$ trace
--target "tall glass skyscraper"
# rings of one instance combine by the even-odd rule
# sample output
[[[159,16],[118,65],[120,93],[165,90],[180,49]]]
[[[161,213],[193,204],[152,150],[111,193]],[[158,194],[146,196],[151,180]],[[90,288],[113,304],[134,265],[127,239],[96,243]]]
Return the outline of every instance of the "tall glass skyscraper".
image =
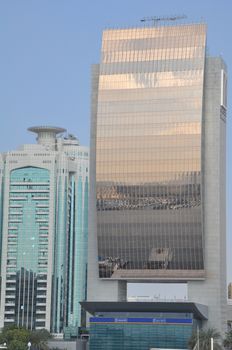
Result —
[[[105,32],[103,36],[102,53],[99,81],[96,157],[97,207],[99,250],[99,271],[100,277],[139,278],[145,277],[152,278],[163,276],[189,277],[204,276],[202,227],[201,168],[201,141],[203,86],[203,71],[205,59],[205,44],[206,36],[204,24],[195,26],[147,28]]]
[[[65,129],[45,126],[29,128],[30,131],[37,133],[38,144],[22,146],[19,150],[6,153],[1,155],[0,177],[1,199],[1,209],[0,213],[2,249],[1,258],[1,299],[0,326],[15,324],[32,329],[38,329],[45,328],[55,333],[71,330],[81,325],[81,309],[78,302],[86,298],[87,243],[88,225],[87,215],[88,209],[88,149],[79,145],[79,141],[72,135],[62,137],[56,136],[65,131]]]
[[[217,296],[221,304],[218,304],[218,323],[224,325],[226,287],[224,291],[225,277],[225,190],[225,134],[226,112],[226,68],[221,58],[206,57],[206,24],[186,24],[173,26],[156,26],[125,29],[106,30],[103,34],[100,65],[93,66],[91,157],[90,222],[91,230],[89,242],[89,289],[88,300],[118,300],[125,297],[126,282],[158,281],[173,282],[188,282],[189,290],[189,298],[207,305],[215,305],[216,295],[212,296],[212,301],[207,301],[209,289],[217,285],[223,290]],[[93,285],[100,289],[98,293],[92,294]],[[218,255],[217,261],[211,261],[214,255]]]

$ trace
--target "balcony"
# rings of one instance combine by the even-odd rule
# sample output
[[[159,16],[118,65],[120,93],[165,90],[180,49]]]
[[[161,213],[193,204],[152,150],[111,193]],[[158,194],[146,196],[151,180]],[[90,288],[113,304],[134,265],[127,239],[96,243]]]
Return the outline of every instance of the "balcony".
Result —
[[[46,315],[46,311],[44,310],[36,310],[36,314],[40,315],[38,317],[41,315],[45,315],[44,316]]]
[[[46,291],[47,289],[47,287],[38,287],[37,285],[37,291]]]
[[[15,310],[14,309],[12,310],[5,310],[5,315],[14,315],[15,314]]]
[[[6,316],[4,320],[5,322],[14,323],[15,321],[15,319],[14,318],[10,319],[12,318],[6,318]]]
[[[34,196],[33,199],[36,200],[49,200],[49,197],[38,197]]]
[[[6,285],[6,290],[15,290],[16,288],[16,280],[15,283],[10,282],[11,285],[9,286]],[[12,284],[15,284],[13,287]]]
[[[16,261],[15,263],[11,263],[7,264],[7,268],[16,268]]]
[[[15,306],[15,296],[10,296],[12,297],[6,296],[5,301],[5,305],[8,306],[12,306],[10,305]]]
[[[8,288],[15,288],[16,286],[16,281],[12,280],[10,281],[6,281],[6,289],[9,290],[11,290]]]
[[[41,185],[48,186],[49,184],[49,182],[39,182],[23,181],[19,181],[17,182],[11,182],[12,187],[13,186],[16,185],[14,186],[25,185],[32,185],[37,186]]]
[[[18,197],[16,196],[17,197],[11,196],[10,195],[10,200],[27,200],[27,197],[23,196]]]
[[[50,191],[47,189],[14,189],[16,190],[11,189],[10,192],[11,193],[47,193]]]
[[[11,223],[22,223],[22,219],[9,219],[8,222]]]

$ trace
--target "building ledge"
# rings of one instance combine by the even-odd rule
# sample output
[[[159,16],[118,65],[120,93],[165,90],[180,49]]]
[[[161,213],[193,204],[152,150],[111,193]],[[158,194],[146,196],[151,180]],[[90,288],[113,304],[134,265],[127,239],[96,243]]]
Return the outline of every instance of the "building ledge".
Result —
[[[86,301],[84,302],[80,302],[81,306],[88,312],[93,315],[100,312],[159,312],[172,313],[170,312],[177,313],[192,313],[196,319],[203,320],[208,320],[208,307],[205,305],[192,302],[96,302]]]

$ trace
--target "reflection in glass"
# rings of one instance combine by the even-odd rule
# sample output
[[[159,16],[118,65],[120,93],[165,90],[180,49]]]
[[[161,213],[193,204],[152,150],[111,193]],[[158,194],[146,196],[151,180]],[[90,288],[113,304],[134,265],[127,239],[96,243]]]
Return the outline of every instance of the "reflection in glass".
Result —
[[[202,277],[204,269],[203,250],[201,181],[202,183],[201,154],[202,106],[205,51],[205,25],[199,24],[170,27],[155,27],[105,31],[103,35],[103,51],[100,69],[96,122],[96,157],[97,221],[99,272],[100,278],[167,278],[175,269],[176,277]]]

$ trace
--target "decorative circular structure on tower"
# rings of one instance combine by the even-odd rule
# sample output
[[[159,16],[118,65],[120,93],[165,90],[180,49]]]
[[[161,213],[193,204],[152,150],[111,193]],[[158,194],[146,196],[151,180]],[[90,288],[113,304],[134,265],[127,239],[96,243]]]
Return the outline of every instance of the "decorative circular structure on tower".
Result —
[[[65,128],[50,126],[36,126],[28,128],[28,130],[37,134],[37,140],[38,144],[45,145],[47,150],[55,150],[56,146],[56,135],[67,131],[66,130]]]

